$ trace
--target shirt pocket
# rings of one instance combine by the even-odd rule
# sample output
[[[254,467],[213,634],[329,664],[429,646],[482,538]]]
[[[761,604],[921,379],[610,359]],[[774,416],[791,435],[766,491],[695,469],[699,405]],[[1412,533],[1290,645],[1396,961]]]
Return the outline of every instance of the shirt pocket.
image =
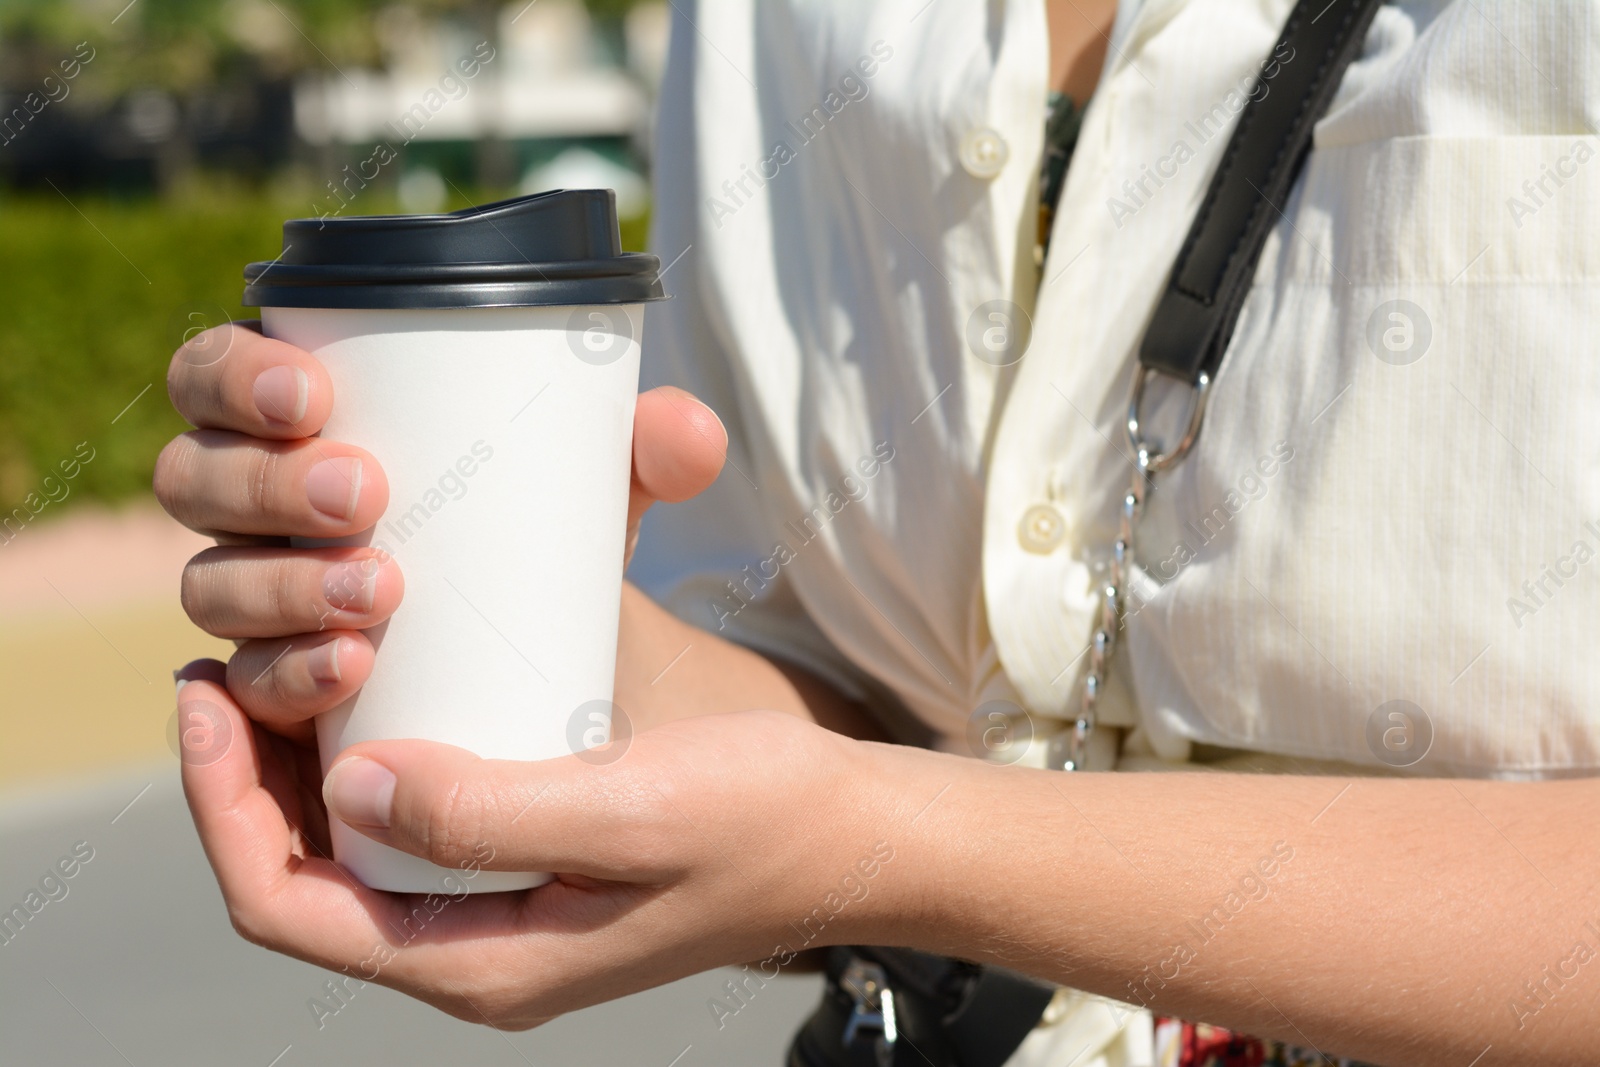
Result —
[[[1590,646],[1600,605],[1600,344],[1594,338],[1600,197],[1600,147],[1592,137],[1542,136],[1477,138],[1404,137],[1318,150],[1269,243],[1213,393],[1197,450],[1152,493],[1138,551],[1158,589],[1128,624],[1142,710],[1156,732],[1264,751],[1457,773],[1538,773],[1600,766],[1600,668]],[[1394,711],[1407,715],[1417,750],[1395,752]]]

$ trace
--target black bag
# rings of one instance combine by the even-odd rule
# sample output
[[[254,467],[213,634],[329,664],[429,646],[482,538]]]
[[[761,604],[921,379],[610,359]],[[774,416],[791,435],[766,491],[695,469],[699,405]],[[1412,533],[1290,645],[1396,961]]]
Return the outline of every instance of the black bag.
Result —
[[[1000,1067],[1036,1024],[1054,993],[1054,988],[1009,971],[903,949],[836,947],[829,950],[823,1003],[798,1033],[788,1055],[788,1067],[887,1067],[913,1063],[930,1067]]]

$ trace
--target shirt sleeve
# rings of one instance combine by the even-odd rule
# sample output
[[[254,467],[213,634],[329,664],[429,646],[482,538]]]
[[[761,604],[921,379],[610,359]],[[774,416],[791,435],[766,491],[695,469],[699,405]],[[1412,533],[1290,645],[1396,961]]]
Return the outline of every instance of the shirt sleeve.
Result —
[[[779,523],[764,505],[742,413],[755,410],[741,389],[729,355],[728,336],[701,280],[698,232],[707,222],[701,203],[697,123],[694,103],[695,69],[704,51],[693,24],[695,4],[674,4],[670,52],[658,105],[651,248],[662,260],[669,299],[648,307],[642,357],[641,390],[669,384],[688,390],[712,407],[728,429],[728,459],[713,487],[687,503],[654,506],[646,517],[628,577],[675,616],[717,635],[812,672],[852,699],[866,702],[871,685],[823,633],[807,611],[781,564]]]

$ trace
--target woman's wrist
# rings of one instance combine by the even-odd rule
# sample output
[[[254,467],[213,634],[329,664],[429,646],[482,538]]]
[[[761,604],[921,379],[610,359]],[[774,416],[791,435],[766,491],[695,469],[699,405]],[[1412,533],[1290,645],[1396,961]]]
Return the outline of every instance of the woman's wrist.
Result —
[[[861,783],[858,796],[842,798],[840,817],[848,840],[869,842],[882,861],[853,916],[833,942],[898,946],[951,954],[967,954],[973,908],[968,903],[983,892],[981,857],[986,845],[982,823],[969,817],[986,769],[975,760],[898,745],[855,741],[856,777]]]
[[[893,745],[862,744],[870,774],[882,793],[864,819],[895,852],[870,908],[863,909],[866,922],[857,942],[892,945],[1007,966],[1040,976],[1060,970],[1063,961],[1049,957],[1046,940],[1017,937],[1028,910],[1021,895],[1045,885],[1060,905],[1056,918],[1067,922],[1084,903],[1079,886],[1095,884],[1107,847],[1075,809],[1071,776]],[[1060,862],[1064,856],[1077,857],[1071,864]]]

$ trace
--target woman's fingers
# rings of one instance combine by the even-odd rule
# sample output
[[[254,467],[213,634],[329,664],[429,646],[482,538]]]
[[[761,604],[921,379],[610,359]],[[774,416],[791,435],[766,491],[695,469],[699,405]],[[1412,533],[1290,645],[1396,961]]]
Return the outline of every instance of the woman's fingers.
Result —
[[[219,682],[222,664],[204,660],[179,672],[187,681],[178,691],[180,722],[192,724],[193,738],[209,733],[209,743],[181,745],[182,779],[190,810],[236,929],[249,940],[327,967],[342,968],[369,956],[387,936],[388,922],[403,917],[403,899],[365,888],[324,857],[300,854],[304,844],[268,785],[272,777],[290,774],[258,739],[250,723]]]
[[[673,503],[700,493],[713,482],[722,468],[728,443],[727,432],[715,412],[691,394],[675,387],[660,387],[641,394],[636,403],[634,449],[634,477],[637,486],[655,499]]]
[[[181,592],[182,602],[189,617],[200,629],[221,638],[266,638],[339,629],[366,629],[388,618],[398,606],[403,594],[403,577],[393,557],[369,548],[332,548],[305,550],[274,548],[215,547],[198,553],[184,568]]]
[[[157,460],[153,484],[157,498],[173,518],[195,530],[226,530],[234,533],[334,538],[349,535],[374,526],[388,503],[388,488],[384,473],[370,454],[351,445],[319,439],[296,441],[263,441],[228,431],[200,430],[180,435],[165,447]]]
[[[531,963],[528,946],[513,936],[527,930],[527,894],[472,892],[477,866],[462,870],[453,891],[406,896],[368,889],[315,846],[296,825],[285,799],[306,783],[297,778],[298,761],[284,760],[268,735],[257,732],[221,684],[223,665],[201,660],[178,672],[187,681],[178,692],[180,719],[207,726],[210,744],[184,744],[182,777],[190,810],[235,928],[247,940],[360,980],[397,987],[468,1020],[525,1027],[538,1019],[517,1010],[526,998]],[[199,725],[190,739],[200,742]]]
[[[263,438],[290,439],[310,436],[320,430],[333,405],[333,389],[326,371],[316,359],[301,349],[262,336],[257,323],[243,322],[214,327],[189,339],[174,355],[169,365],[168,386],[173,405],[195,427],[233,430]]]
[[[364,635],[353,631],[335,631],[245,642],[228,662],[226,681],[229,692],[248,716],[271,730],[306,739],[313,735],[309,719],[336,706],[358,691],[370,675],[374,657],[373,647]]]
[[[639,395],[636,405],[633,446],[633,471],[628,518],[630,551],[643,513],[656,501],[671,502],[686,500],[702,492],[714,482],[724,463],[728,442],[727,431],[712,409],[682,389],[662,386]]]
[[[548,871],[635,883],[660,884],[680,873],[661,846],[675,838],[682,820],[646,777],[618,766],[594,765],[576,756],[532,762],[481,759],[464,749],[423,741],[366,742],[346,750],[324,780],[323,796],[330,813],[368,836],[449,868],[477,860],[490,870]]]

